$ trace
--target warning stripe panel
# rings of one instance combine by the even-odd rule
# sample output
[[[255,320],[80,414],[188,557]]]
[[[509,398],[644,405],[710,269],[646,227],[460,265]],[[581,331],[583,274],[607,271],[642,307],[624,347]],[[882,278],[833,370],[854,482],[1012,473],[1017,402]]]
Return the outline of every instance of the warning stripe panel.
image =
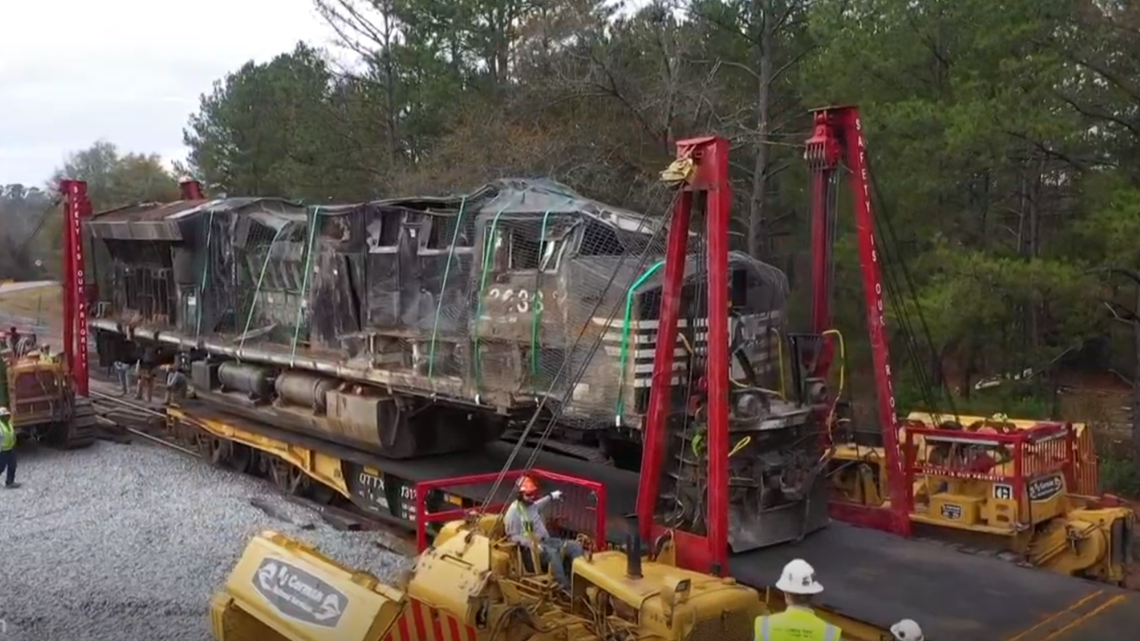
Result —
[[[408,606],[395,625],[384,638],[383,641],[476,641],[476,631],[452,615],[431,608],[417,600],[411,599]]]

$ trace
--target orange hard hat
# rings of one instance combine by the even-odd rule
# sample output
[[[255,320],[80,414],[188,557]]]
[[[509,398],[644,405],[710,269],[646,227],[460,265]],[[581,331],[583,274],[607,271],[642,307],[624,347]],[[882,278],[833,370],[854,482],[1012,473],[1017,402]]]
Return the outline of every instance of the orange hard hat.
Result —
[[[536,494],[538,491],[538,484],[529,476],[522,476],[517,483],[518,491],[525,495]]]

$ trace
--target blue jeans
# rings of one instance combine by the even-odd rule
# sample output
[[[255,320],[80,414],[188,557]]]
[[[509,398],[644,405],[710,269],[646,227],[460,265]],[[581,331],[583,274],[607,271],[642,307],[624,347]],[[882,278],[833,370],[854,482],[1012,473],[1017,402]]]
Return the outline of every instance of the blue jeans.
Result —
[[[116,362],[113,366],[123,393],[125,396],[128,392],[129,388],[130,366],[120,362]]]
[[[0,473],[6,472],[5,485],[12,486],[15,481],[15,475],[17,466],[16,453],[15,449],[0,452]]]
[[[555,580],[566,590],[570,590],[570,580],[567,575],[564,563],[564,555],[571,563],[575,559],[584,555],[584,550],[581,544],[576,541],[570,541],[552,537],[539,541],[541,558],[548,565]]]

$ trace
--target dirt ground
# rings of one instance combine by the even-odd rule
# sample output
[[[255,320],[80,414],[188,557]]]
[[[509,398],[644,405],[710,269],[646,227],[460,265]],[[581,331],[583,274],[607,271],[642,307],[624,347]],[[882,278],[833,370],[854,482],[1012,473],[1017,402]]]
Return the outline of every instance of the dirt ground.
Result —
[[[46,284],[15,289],[19,284],[8,283],[0,285],[0,321],[4,326],[15,325],[38,333],[50,327],[58,327],[60,318],[63,314],[63,290],[55,283]]]
[[[27,317],[38,321],[42,324],[54,324],[62,312],[61,287],[57,284],[46,284],[41,286],[19,289],[12,291],[3,291],[9,287],[0,286],[0,312],[17,316]]]
[[[51,283],[36,286],[16,288],[20,284],[0,284],[0,330],[6,331],[8,327],[15,326],[21,330],[34,332],[44,341],[55,346],[59,345],[61,333],[62,303],[62,288],[57,284]]]

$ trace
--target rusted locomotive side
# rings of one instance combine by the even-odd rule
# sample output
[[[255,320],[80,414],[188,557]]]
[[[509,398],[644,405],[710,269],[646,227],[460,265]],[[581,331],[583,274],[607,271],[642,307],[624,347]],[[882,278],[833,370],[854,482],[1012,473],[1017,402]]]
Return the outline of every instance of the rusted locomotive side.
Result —
[[[308,207],[278,199],[219,199],[141,206],[94,215],[87,227],[108,258],[101,267],[109,286],[93,320],[102,364],[134,359],[148,341],[185,356],[196,396],[226,411],[396,459],[465,450],[502,435],[520,417],[528,418],[541,399],[562,409],[556,435],[564,448],[589,457],[600,448],[635,441],[647,402],[659,300],[659,271],[664,239],[660,219],[610,207],[549,181],[504,180],[459,197],[396,199],[349,205]],[[734,255],[731,299],[736,377],[758,387],[774,387],[778,378],[778,341],[787,289],[782,272],[741,255]],[[678,342],[677,377],[686,377],[693,360],[702,358],[707,334],[698,283],[703,282],[698,251],[690,265],[683,314],[689,320]]]

